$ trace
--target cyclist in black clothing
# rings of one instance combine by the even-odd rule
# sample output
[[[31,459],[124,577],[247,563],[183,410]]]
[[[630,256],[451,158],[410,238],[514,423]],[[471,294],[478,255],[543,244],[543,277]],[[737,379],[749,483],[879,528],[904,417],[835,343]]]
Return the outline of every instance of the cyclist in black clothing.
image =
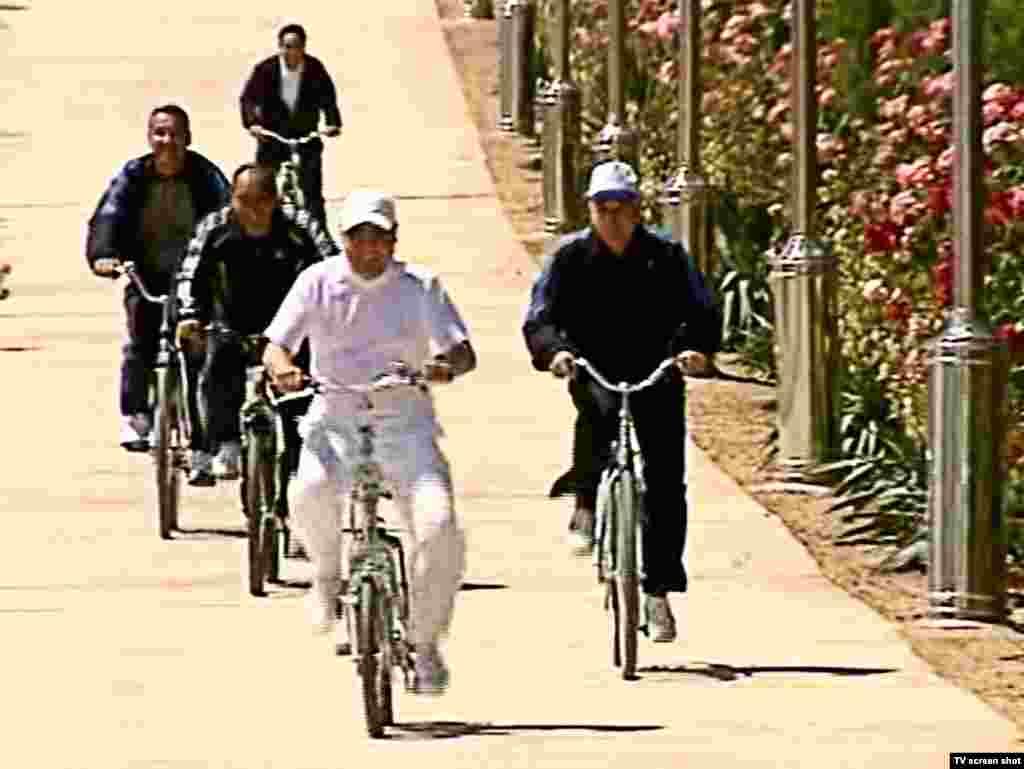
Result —
[[[584,357],[612,381],[638,382],[651,373],[668,353],[675,354],[682,370],[690,374],[704,371],[720,343],[721,319],[701,276],[680,244],[659,237],[641,225],[635,173],[626,163],[611,161],[593,169],[588,195],[592,227],[564,237],[534,284],[523,331],[534,367],[563,378],[573,373],[575,357]],[[686,531],[684,382],[677,373],[633,397],[634,418],[644,460],[646,528],[643,540],[647,620],[653,640],[667,642],[676,638],[675,620],[666,593],[686,591],[687,579],[682,560]],[[575,553],[584,555],[592,550],[597,485],[618,429],[619,396],[610,394],[582,372],[569,383],[569,392],[579,413],[574,450],[575,511],[570,527]]]
[[[199,225],[178,275],[177,298],[179,303],[177,333],[184,347],[195,348],[205,325],[215,320],[240,335],[259,335],[267,327],[298,274],[309,265],[340,252],[337,246],[306,210],[284,210],[278,204],[273,167],[245,163],[233,175],[231,205],[206,217]],[[193,460],[189,483],[199,486],[213,485],[216,478],[237,479],[240,469],[239,413],[244,396],[246,359],[241,343],[214,339],[209,345],[199,390],[207,421],[193,436]]]

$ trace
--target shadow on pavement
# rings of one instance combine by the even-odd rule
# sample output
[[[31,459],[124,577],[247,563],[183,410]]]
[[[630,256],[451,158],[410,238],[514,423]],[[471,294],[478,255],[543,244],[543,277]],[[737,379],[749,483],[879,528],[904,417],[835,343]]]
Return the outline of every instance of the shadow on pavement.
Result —
[[[886,674],[900,671],[895,668],[849,667],[839,666],[735,666],[717,663],[693,662],[688,664],[668,666],[656,665],[637,668],[639,673],[665,673],[703,676],[722,681],[731,681],[763,674],[818,674],[847,677]]]
[[[180,528],[175,530],[176,539],[202,539],[215,536],[244,539],[249,536],[245,530],[233,528],[223,528],[215,527],[213,528]]]
[[[570,723],[532,724],[449,721],[426,721],[395,724],[387,736],[392,739],[447,739],[479,735],[490,736],[498,736],[531,732],[547,732],[580,731],[602,733],[626,733],[661,730],[664,726],[647,724],[626,725],[622,724],[578,724]]]
[[[508,589],[508,585],[497,583],[485,583],[463,582],[460,587],[460,591],[474,591],[497,590],[501,590]]]

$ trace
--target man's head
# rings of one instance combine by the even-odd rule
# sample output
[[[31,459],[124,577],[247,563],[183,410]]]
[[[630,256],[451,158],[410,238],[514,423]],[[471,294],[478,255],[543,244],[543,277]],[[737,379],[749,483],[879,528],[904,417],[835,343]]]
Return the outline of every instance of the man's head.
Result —
[[[174,104],[169,104],[154,108],[149,115],[147,126],[147,139],[154,156],[154,161],[157,173],[162,176],[171,177],[180,174],[184,168],[186,149],[191,142],[190,120],[184,109]]]
[[[246,163],[239,167],[233,174],[231,206],[243,233],[249,236],[256,237],[267,235],[270,231],[274,212],[277,206],[277,194],[275,172],[272,167],[250,163]]]
[[[282,28],[278,34],[279,51],[287,67],[293,70],[300,66],[304,58],[307,35],[305,30],[300,24],[289,24]]]
[[[398,230],[395,201],[391,196],[371,190],[359,189],[351,192],[345,200],[341,214],[341,227],[345,251],[353,272],[362,278],[371,279],[378,277],[387,269],[393,258]]]
[[[592,172],[587,192],[591,223],[598,236],[612,252],[621,255],[629,244],[636,227],[641,220],[636,174],[628,164],[620,161],[608,161],[595,167]]]

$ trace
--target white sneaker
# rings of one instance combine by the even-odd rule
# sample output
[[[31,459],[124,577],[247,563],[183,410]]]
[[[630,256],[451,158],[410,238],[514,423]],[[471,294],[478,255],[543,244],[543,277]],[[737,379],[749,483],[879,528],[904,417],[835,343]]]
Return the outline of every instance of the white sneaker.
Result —
[[[307,609],[313,629],[315,634],[326,634],[331,632],[338,623],[337,600],[340,589],[340,580],[324,580],[314,579],[313,586],[306,595]]]
[[[436,643],[429,644],[417,644],[415,652],[415,669],[413,687],[414,693],[435,696],[444,694],[448,687],[450,678],[449,672],[442,658]]]
[[[120,422],[119,439],[121,447],[128,451],[135,452],[145,452],[149,450],[149,435],[152,429],[150,417],[146,414],[141,413],[136,415],[121,416]]]
[[[677,634],[676,623],[667,597],[646,596],[645,611],[647,619],[648,633],[652,641],[658,643],[668,643],[676,640]]]
[[[593,552],[594,546],[595,515],[593,511],[583,508],[579,508],[574,511],[573,518],[570,523],[570,528],[567,539],[572,555],[579,557],[584,557],[589,555]]]
[[[215,485],[215,480],[212,470],[212,458],[210,454],[202,451],[194,450],[192,454],[191,467],[188,478],[189,486],[210,487]]]
[[[234,480],[239,478],[241,473],[240,467],[241,463],[241,447],[238,441],[229,441],[222,444],[212,462],[212,472],[215,478],[226,480]]]

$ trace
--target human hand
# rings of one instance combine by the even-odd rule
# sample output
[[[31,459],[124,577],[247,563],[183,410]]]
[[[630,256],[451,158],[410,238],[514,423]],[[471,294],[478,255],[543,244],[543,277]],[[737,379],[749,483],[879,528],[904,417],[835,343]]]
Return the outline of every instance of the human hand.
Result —
[[[443,384],[450,383],[454,377],[451,364],[446,361],[434,359],[424,363],[422,368],[423,376],[428,382],[436,384]]]
[[[688,350],[680,353],[675,357],[676,364],[680,370],[684,375],[696,375],[708,373],[709,363],[707,356],[697,351]]]
[[[263,129],[261,125],[257,124],[252,124],[248,130],[251,135],[259,140],[263,140]]]
[[[305,377],[302,369],[294,365],[290,365],[285,367],[275,369],[270,372],[273,384],[278,389],[284,392],[293,392],[302,389],[305,385]]]
[[[340,126],[328,126],[324,129],[323,134],[328,137],[336,137],[341,134],[341,130]]]
[[[562,350],[556,353],[549,366],[549,371],[557,378],[564,378],[572,375],[575,370],[575,356],[570,352],[566,350]]]
[[[92,269],[95,274],[102,277],[114,278],[118,277],[120,270],[120,261],[114,258],[99,258],[93,264]]]

